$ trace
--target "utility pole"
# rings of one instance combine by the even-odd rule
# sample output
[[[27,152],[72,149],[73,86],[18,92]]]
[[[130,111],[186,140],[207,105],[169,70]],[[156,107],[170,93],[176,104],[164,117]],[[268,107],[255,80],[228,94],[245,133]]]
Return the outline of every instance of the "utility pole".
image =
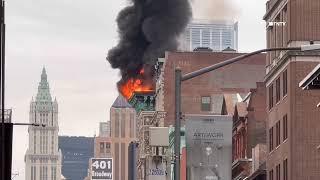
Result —
[[[5,108],[5,1],[1,0],[0,9],[0,28],[1,32],[0,37],[0,48],[1,68],[0,66],[1,74],[0,72],[1,78],[0,88],[1,90],[0,96],[1,106],[1,153],[0,164],[1,162],[0,171],[1,171],[0,178],[2,180],[10,180],[11,178],[11,173],[12,151],[12,125],[10,121],[11,121],[11,110],[6,111]]]

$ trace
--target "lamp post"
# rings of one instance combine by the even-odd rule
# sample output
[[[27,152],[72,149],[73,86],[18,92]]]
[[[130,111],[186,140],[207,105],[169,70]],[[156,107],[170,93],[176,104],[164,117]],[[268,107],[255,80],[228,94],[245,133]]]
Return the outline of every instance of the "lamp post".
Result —
[[[314,44],[310,45],[305,45],[298,47],[287,47],[271,48],[263,49],[246,54],[236,57],[227,60],[207,67],[198,70],[184,75],[182,75],[181,70],[179,67],[175,69],[175,136],[174,141],[175,145],[174,152],[175,156],[174,173],[174,180],[180,180],[180,140],[181,118],[181,86],[182,82],[189,80],[196,77],[212,71],[228,65],[239,61],[247,58],[251,56],[259,54],[263,52],[280,51],[285,51],[283,50],[292,51],[309,51],[320,50],[320,44]]]

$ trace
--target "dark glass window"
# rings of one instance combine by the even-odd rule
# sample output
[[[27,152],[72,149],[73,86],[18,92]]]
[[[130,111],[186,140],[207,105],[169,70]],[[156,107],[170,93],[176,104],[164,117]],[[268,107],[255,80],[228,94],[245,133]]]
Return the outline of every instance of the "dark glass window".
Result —
[[[105,152],[104,149],[105,149],[104,146],[104,142],[100,142],[100,153],[104,153]]]
[[[283,162],[283,180],[288,180],[288,162],[286,158]]]
[[[283,73],[283,96],[287,95],[287,71],[286,69]]]
[[[279,102],[281,97],[280,90],[280,79],[279,77],[276,81],[276,103],[278,103]]]
[[[273,170],[272,170],[270,171],[269,172],[269,180],[273,180]]]
[[[281,142],[280,137],[280,133],[281,135],[280,130],[281,130],[280,127],[280,122],[279,120],[276,124],[276,146],[279,146],[280,144],[280,140]]]
[[[205,96],[201,97],[201,111],[211,111],[211,97],[209,96]]]
[[[272,126],[269,130],[269,151],[271,152],[272,151],[274,147],[273,146],[273,128]]]
[[[276,180],[280,180],[280,165],[279,163],[276,167]]]
[[[272,109],[273,107],[273,85],[272,83],[269,87],[269,109]]]
[[[286,114],[283,118],[283,141],[287,139],[288,137],[288,123],[287,116]]]

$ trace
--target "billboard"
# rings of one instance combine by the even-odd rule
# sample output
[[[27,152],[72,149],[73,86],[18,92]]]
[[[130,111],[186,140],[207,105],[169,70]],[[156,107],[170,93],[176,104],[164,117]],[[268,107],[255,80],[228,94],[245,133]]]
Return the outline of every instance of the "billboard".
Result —
[[[212,115],[186,115],[186,137],[187,159],[187,175],[189,180],[231,180],[232,162],[232,116]]]
[[[92,158],[91,161],[91,180],[112,180],[113,178],[113,159],[111,158]]]

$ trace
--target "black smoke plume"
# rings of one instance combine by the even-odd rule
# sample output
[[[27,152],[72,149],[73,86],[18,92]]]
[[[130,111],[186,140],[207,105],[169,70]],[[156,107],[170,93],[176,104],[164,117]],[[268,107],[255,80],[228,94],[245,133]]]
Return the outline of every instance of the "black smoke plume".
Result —
[[[138,77],[139,73],[142,68],[149,69],[154,66],[159,57],[164,57],[165,51],[176,50],[177,46],[177,38],[184,30],[192,14],[189,0],[130,0],[130,6],[126,7],[118,14],[117,21],[120,40],[117,46],[110,50],[109,50],[107,58],[113,68],[119,68],[122,76],[122,78],[118,83],[118,87],[129,79]],[[154,71],[152,69],[145,71],[145,78],[152,79]]]

